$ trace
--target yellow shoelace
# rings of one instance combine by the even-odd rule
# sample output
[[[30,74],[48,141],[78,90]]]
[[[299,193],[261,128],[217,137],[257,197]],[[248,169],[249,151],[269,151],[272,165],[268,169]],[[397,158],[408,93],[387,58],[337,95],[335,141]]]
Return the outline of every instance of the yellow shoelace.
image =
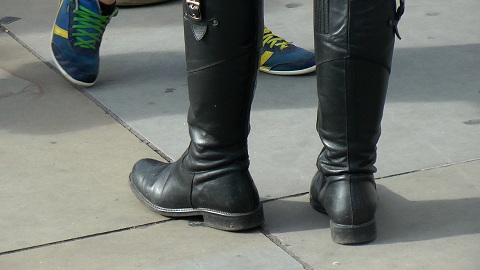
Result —
[[[278,46],[282,50],[288,47],[289,46],[289,42],[288,42],[282,38],[275,35],[270,30],[265,27],[264,26],[263,45],[263,46],[268,45],[266,44],[270,45],[270,48],[273,48],[273,46]]]

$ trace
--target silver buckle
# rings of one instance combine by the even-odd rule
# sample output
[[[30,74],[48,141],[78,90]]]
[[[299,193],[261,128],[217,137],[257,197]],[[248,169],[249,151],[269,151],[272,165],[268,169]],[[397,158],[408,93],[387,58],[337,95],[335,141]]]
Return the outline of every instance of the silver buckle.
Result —
[[[198,21],[197,22],[202,20],[202,17],[200,9],[200,1],[198,0],[185,0],[186,6],[186,12],[189,18],[194,21]]]

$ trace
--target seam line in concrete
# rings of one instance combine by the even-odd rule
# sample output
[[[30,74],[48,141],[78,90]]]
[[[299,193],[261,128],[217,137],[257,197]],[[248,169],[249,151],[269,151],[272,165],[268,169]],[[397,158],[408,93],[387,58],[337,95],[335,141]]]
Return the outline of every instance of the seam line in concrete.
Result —
[[[404,175],[406,175],[419,172],[434,170],[435,169],[448,167],[463,164],[478,161],[480,161],[480,158],[473,158],[475,159],[471,159],[457,162],[440,165],[425,168],[421,169],[404,172],[390,175],[385,176],[376,178],[375,180],[392,178],[393,177]]]
[[[308,194],[310,192],[302,192],[300,193],[299,193],[283,196],[275,198],[265,199],[267,200],[262,201],[262,203],[266,203],[283,199],[285,199],[299,197],[303,196]]]
[[[115,114],[109,109],[102,104],[81,87],[72,83],[66,79],[64,77],[56,67],[49,62],[44,59],[25,43],[5,27],[2,25],[0,25],[0,29],[11,37],[22,46],[43,63],[55,72],[76,89],[80,92],[100,108],[107,114],[136,137],[143,143],[149,147],[156,153],[166,160],[167,162],[172,163],[174,160],[165,153],[159,149],[148,140],[130,126],[124,121]]]
[[[304,269],[309,270],[314,270],[314,268],[306,262],[304,261],[298,256],[291,251],[285,246],[283,245],[281,240],[264,229],[260,227],[259,231],[272,242],[280,248],[291,257],[301,264]]]
[[[118,123],[140,140],[140,142],[145,144],[150,148],[156,153],[166,160],[166,161],[170,163],[174,162],[174,160],[165,153],[158,148],[147,139],[135,130],[119,117],[106,107],[97,100],[82,88],[73,84],[69,82],[71,84],[78,90],[88,98],[99,107],[107,114],[111,117]]]
[[[172,221],[172,219],[168,219],[170,220],[165,220],[138,225],[119,229],[98,233],[67,239],[57,241],[38,245],[23,248],[2,252],[0,252],[0,256],[26,251],[34,249],[40,248],[57,245],[91,238],[118,233],[135,229],[143,229],[152,226]]]

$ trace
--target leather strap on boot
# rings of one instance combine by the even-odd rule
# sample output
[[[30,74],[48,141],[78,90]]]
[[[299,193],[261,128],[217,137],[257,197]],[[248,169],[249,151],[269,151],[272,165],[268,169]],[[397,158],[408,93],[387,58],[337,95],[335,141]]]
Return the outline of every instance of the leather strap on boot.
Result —
[[[401,37],[398,28],[398,24],[401,18],[404,13],[405,9],[405,0],[400,0],[400,4],[395,14],[394,18],[392,18],[389,22],[389,26],[393,27],[394,33],[396,34],[397,38],[401,40]]]
[[[203,18],[201,10],[203,6],[200,0],[184,0],[184,19],[190,21],[192,31],[196,40],[201,41],[207,32],[209,26],[218,26],[218,20],[214,18],[207,20]]]

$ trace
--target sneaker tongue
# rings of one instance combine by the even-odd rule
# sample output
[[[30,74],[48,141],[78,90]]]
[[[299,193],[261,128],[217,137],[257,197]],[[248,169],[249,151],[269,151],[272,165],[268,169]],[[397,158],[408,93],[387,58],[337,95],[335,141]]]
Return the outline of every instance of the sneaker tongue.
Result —
[[[80,5],[86,8],[95,13],[100,14],[101,14],[101,11],[99,1],[85,0],[77,0],[77,6]]]

